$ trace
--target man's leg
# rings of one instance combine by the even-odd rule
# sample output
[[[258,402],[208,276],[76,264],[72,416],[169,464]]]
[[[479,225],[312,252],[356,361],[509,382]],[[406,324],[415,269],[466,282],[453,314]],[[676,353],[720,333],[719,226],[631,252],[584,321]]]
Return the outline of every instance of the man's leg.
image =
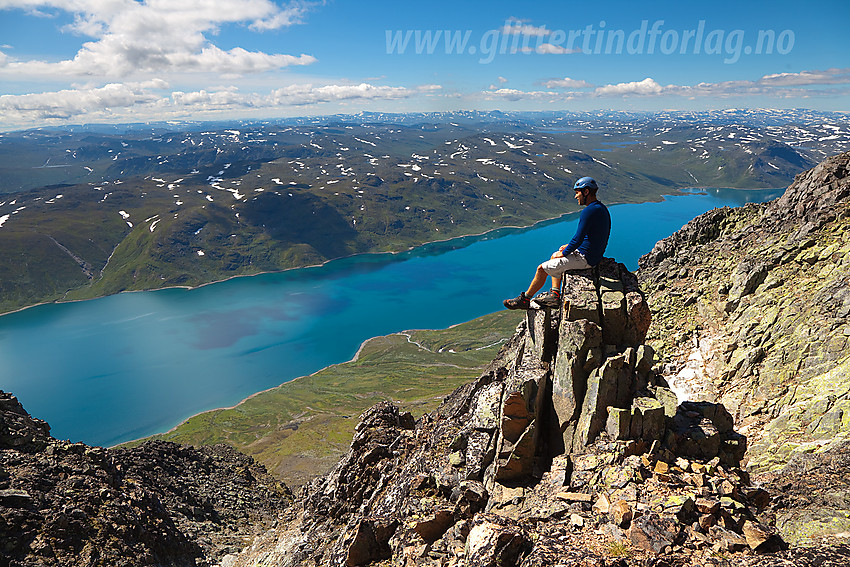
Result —
[[[543,287],[548,276],[548,275],[541,264],[537,269],[534,277],[525,293],[526,297],[532,297]],[[554,284],[554,278],[553,281]]]
[[[576,270],[587,269],[589,266],[583,256],[576,252],[572,252],[565,257],[558,253],[554,254],[550,260],[541,264],[540,268],[546,274],[552,276],[552,291],[537,299],[539,304],[550,306],[557,306],[561,304],[561,299],[563,276],[566,272]]]
[[[565,270],[561,271],[564,268],[558,268],[555,272],[552,271],[554,267],[550,265],[548,271],[542,263],[538,268],[538,275],[542,270],[545,275],[551,274],[552,278],[552,293],[559,296],[561,292],[562,276]],[[564,258],[559,252],[555,252],[549,259],[559,261],[558,258]],[[545,276],[544,274],[543,281],[539,282],[539,287],[535,290],[535,294],[541,288],[545,282]],[[566,261],[570,262],[573,258],[567,258]],[[536,276],[535,281],[538,280]],[[562,263],[564,260],[560,260]]]
[[[561,290],[562,276],[556,276],[558,277],[553,276],[552,279],[552,290],[557,293],[560,294]]]
[[[530,305],[530,299],[543,287],[548,275],[541,264],[537,269],[535,274],[526,292],[521,293],[517,298],[509,299],[503,301],[504,306],[509,309],[528,309]]]
[[[535,274],[526,292],[522,293],[519,297],[504,301],[503,304],[509,309],[527,309],[531,298],[543,287],[548,276],[552,275],[552,298],[544,298],[543,301],[550,300],[556,303],[560,302],[560,291],[563,273],[572,269],[585,269],[589,267],[582,256],[574,252],[566,257],[556,254],[546,262],[538,266]]]

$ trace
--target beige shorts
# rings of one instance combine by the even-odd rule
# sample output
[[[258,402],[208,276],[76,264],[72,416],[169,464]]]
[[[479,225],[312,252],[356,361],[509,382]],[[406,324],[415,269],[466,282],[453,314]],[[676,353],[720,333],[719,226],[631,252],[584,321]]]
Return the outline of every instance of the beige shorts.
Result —
[[[564,257],[550,259],[540,265],[549,276],[556,277],[562,276],[566,271],[581,270],[592,268],[581,253],[574,251]]]

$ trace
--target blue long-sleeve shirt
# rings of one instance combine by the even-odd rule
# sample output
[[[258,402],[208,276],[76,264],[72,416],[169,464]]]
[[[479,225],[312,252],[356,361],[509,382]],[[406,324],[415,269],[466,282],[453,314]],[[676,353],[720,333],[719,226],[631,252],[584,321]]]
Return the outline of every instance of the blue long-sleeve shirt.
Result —
[[[585,206],[580,215],[577,229],[575,235],[562,252],[565,256],[576,250],[584,256],[589,265],[594,266],[600,262],[606,249],[610,233],[611,225],[610,214],[606,206],[597,200]]]

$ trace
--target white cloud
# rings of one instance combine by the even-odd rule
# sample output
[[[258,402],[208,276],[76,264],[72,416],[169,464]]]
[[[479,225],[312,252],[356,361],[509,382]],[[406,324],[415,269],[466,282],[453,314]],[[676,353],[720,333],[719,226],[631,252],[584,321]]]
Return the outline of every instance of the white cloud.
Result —
[[[566,77],[562,79],[553,79],[543,82],[542,85],[549,89],[554,88],[584,88],[593,87],[593,85],[583,80],[579,80]]]
[[[822,71],[804,71],[797,73],[783,73],[764,75],[757,83],[768,85],[783,86],[798,86],[818,84],[843,84],[850,83],[850,68],[833,68]]]
[[[0,122],[16,122],[21,119],[39,120],[55,118],[66,119],[95,112],[110,112],[114,108],[123,108],[155,102],[160,97],[151,92],[151,88],[162,88],[166,86],[162,81],[151,81],[146,83],[108,84],[99,88],[79,89],[72,89],[50,92],[21,95],[0,95]]]
[[[485,98],[490,99],[499,99],[511,101],[530,100],[547,101],[561,100],[565,98],[559,93],[548,91],[524,91],[516,89],[501,88],[493,90],[486,91]]]
[[[304,14],[311,9],[316,3],[296,0],[293,0],[289,5],[283,8],[279,8],[270,16],[257,20],[251,24],[250,28],[261,31],[276,29],[302,23]]]
[[[550,43],[544,43],[536,46],[536,53],[541,54],[573,54],[582,53],[582,50],[580,48],[568,49],[564,47]]]
[[[652,78],[648,77],[640,81],[625,82],[603,85],[590,90],[536,91],[525,91],[514,89],[499,89],[492,85],[480,94],[487,99],[499,99],[513,101],[559,102],[578,99],[634,97],[682,97],[691,99],[704,98],[719,99],[737,97],[768,97],[778,99],[843,96],[850,92],[850,88],[827,88],[816,90],[805,87],[817,84],[848,84],[850,80],[846,69],[832,69],[825,71],[806,71],[799,73],[786,73],[766,76],[754,81],[742,80],[711,83],[705,82],[692,85],[660,84]],[[585,81],[567,77],[563,79],[553,79],[541,82],[546,89],[587,89],[593,86]]]
[[[223,51],[210,40],[223,24],[248,24],[255,30],[275,29],[296,23],[310,5],[305,3],[293,3],[283,8],[268,0],[151,0],[141,3],[131,0],[0,0],[0,8],[47,9],[62,10],[74,14],[74,21],[66,30],[95,39],[84,43],[73,58],[56,62],[33,60],[14,60],[8,57],[0,66],[0,74],[54,79],[58,76],[93,76],[110,79],[120,79],[143,73],[167,74],[196,72],[236,74],[262,72],[294,65],[309,65],[317,60],[308,54],[295,55],[266,53],[246,50],[240,47]]]
[[[596,88],[595,93],[598,96],[643,95],[654,95],[661,94],[664,89],[656,81],[651,78],[645,78],[644,80],[635,82],[627,82],[615,84],[611,84]]]
[[[545,26],[539,27],[528,24],[526,20],[515,18],[509,18],[501,29],[502,33],[510,35],[516,35],[516,34],[528,36],[542,37],[550,34],[552,30],[548,30]]]
[[[266,116],[280,110],[299,108],[311,105],[357,100],[363,101],[400,99],[436,93],[442,89],[441,85],[428,84],[413,88],[374,85],[366,83],[354,85],[324,85],[296,84],[276,89],[268,93],[242,93],[234,86],[187,92],[176,90],[168,93],[169,85],[160,79],[137,83],[109,84],[102,87],[71,89],[45,93],[0,96],[0,123],[17,126],[35,123],[52,122],[151,119],[159,120],[197,115],[213,117],[217,114],[245,111],[266,111]]]
[[[366,83],[362,83],[358,85],[328,85],[316,87],[308,84],[297,84],[277,89],[271,93],[270,98],[273,105],[296,106],[354,99],[383,99],[404,98],[412,95],[412,90],[402,87],[377,86]]]
[[[235,87],[230,87],[222,90],[210,92],[204,89],[193,92],[189,92],[175,91],[171,93],[171,101],[175,106],[191,108],[198,110],[207,110],[220,109],[224,110],[236,108],[244,108],[256,105],[256,96],[246,95],[239,94]]]

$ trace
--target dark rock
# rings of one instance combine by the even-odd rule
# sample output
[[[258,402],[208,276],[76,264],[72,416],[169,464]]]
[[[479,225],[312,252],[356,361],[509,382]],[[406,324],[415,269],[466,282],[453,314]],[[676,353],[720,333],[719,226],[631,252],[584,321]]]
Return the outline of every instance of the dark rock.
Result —
[[[31,452],[41,451],[46,445],[49,439],[50,427],[45,421],[33,418],[28,414],[15,396],[0,390],[0,449],[13,448],[20,451]]]
[[[630,542],[637,547],[657,554],[670,547],[676,542],[679,534],[678,529],[673,521],[651,513],[633,519],[628,534]]]
[[[45,423],[29,418],[14,398],[6,397],[4,421],[15,423],[14,443],[0,450],[0,547],[5,560],[18,567],[42,565],[73,566],[84,564],[197,566],[217,562],[224,554],[238,551],[231,543],[267,530],[292,503],[287,489],[269,476],[263,467],[227,446],[216,446],[197,449],[161,442],[150,442],[131,449],[105,449],[55,440],[47,435],[48,429]]]
[[[732,466],[739,465],[746,449],[746,438],[735,432],[732,427],[732,417],[722,405],[705,402],[685,402],[680,406],[667,431],[666,444],[677,454],[706,461],[719,456],[725,464]]]
[[[352,567],[366,564],[391,557],[392,553],[388,543],[398,525],[397,521],[384,518],[369,518],[360,520],[355,528],[353,537],[348,545],[348,550],[345,562],[346,567]]]
[[[465,555],[468,565],[478,567],[499,567],[517,564],[519,556],[530,547],[531,543],[526,533],[520,525],[502,518],[490,516],[486,516],[477,519],[473,524],[466,541]]]

